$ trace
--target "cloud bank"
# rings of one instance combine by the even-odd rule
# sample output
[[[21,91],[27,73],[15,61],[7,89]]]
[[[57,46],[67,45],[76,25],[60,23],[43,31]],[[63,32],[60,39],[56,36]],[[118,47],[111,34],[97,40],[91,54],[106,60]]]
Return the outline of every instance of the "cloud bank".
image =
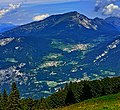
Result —
[[[116,5],[112,4],[109,5],[104,7],[106,8],[103,9],[103,14],[108,15],[113,15],[116,16],[114,15],[119,16],[120,12],[119,14],[120,8],[120,7]]]
[[[33,16],[33,21],[39,21],[44,19],[50,16],[49,14],[44,14],[42,15],[38,15],[34,17]]]
[[[119,2],[120,0],[96,0],[95,10],[96,12],[100,12],[104,15],[108,15],[109,16],[110,15],[115,16],[119,16],[120,18],[120,6],[116,4],[118,3],[116,2]]]
[[[5,8],[0,10],[0,18],[1,18],[7,14],[8,13],[19,8],[21,5],[21,3],[17,4],[9,4],[8,8]]]

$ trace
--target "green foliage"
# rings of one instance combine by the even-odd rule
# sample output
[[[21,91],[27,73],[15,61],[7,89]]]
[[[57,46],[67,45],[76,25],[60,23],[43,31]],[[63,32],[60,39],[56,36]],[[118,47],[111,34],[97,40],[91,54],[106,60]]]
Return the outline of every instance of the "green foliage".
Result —
[[[23,99],[21,100],[22,110],[35,110],[35,101],[31,98],[27,98],[29,99]]]
[[[39,100],[37,105],[36,108],[38,110],[46,110],[50,108],[47,102],[44,98],[43,98]]]
[[[20,99],[20,94],[18,89],[16,83],[14,83],[13,82],[11,91],[9,95],[7,93],[5,89],[3,93],[4,94],[0,94],[0,110],[47,110],[55,108],[57,108],[70,105],[76,103],[89,99],[99,97],[105,95],[113,94],[118,93],[120,92],[120,77],[116,77],[112,78],[107,78],[99,80],[89,81],[85,81],[75,82],[71,82],[68,84],[62,89],[61,89],[57,92],[46,98],[43,98],[39,100],[34,100],[31,98],[24,99]],[[106,105],[102,107],[101,110],[103,109],[107,109],[107,107]],[[106,100],[112,100],[111,97],[107,97]],[[101,100],[100,98],[99,102]],[[88,106],[90,105],[85,105]],[[104,99],[105,101],[105,98]]]
[[[8,103],[8,95],[5,89],[4,88],[3,97],[3,109],[7,109]]]
[[[68,106],[60,108],[54,109],[55,110],[120,110],[120,93],[117,94],[104,96],[98,98],[94,98],[92,99],[86,100],[82,102]]]
[[[84,100],[92,98],[92,94],[91,90],[92,90],[90,86],[90,82],[88,81],[84,81],[83,85],[82,94],[80,98],[82,99],[80,100]]]
[[[20,100],[20,94],[18,89],[16,83],[13,83],[12,85],[12,89],[10,93],[9,99],[9,103],[7,109],[10,110],[20,110],[21,109]]]
[[[67,93],[66,100],[65,98],[65,103],[66,105],[70,105],[76,103],[76,99],[75,99],[73,91],[70,89],[69,89]]]
[[[60,106],[65,106],[65,100],[67,92],[66,90],[62,90],[60,91],[55,93],[49,97],[45,99],[47,102],[50,108],[56,108]]]
[[[0,92],[0,110],[2,110],[3,104],[2,94]]]
[[[71,82],[70,84],[66,84],[65,88],[62,90],[56,93],[55,93],[49,97],[45,99],[48,103],[50,108],[55,108],[70,105],[68,104],[72,104],[74,103],[83,101],[89,99],[99,97],[105,95],[112,94],[120,92],[120,77],[116,77],[112,78],[107,78],[99,80],[88,81],[84,81],[86,80],[76,83],[78,82],[73,83]]]
[[[103,86],[102,81],[98,80],[93,80],[95,81],[89,82],[91,87],[92,98],[93,97],[98,97],[102,96],[103,91],[102,93],[103,90]]]

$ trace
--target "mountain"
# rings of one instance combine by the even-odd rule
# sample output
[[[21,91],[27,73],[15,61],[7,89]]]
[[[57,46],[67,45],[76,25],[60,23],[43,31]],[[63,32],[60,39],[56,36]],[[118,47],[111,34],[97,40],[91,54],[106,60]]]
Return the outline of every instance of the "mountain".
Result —
[[[0,36],[0,82],[1,86],[0,89],[5,88],[9,91],[9,85],[15,81],[19,86],[20,91],[22,97],[29,97],[38,98],[47,96],[51,94],[56,91],[70,81],[79,81],[84,79],[86,80],[91,79],[96,79],[103,78],[107,76],[118,76],[120,71],[119,64],[119,49],[119,41],[115,41],[119,39],[119,31],[112,25],[104,20],[99,18],[91,19],[77,12],[71,12],[63,14],[57,15],[53,15],[41,21],[34,22],[24,25],[3,33]],[[112,59],[112,63],[108,64],[110,63]],[[117,64],[119,66],[114,66]]]
[[[16,26],[12,24],[0,23],[0,33],[10,30],[16,27]]]
[[[111,24],[119,30],[120,30],[120,17],[109,17],[105,19],[105,21]]]
[[[119,70],[120,66],[119,64],[120,62],[120,58],[119,60],[120,56],[120,36],[117,37],[119,38],[117,38],[108,44],[107,44],[103,50],[104,51],[100,53],[102,54],[100,54],[95,58],[97,59],[93,61],[97,64],[95,65],[99,65],[101,68],[105,68],[108,69],[109,68],[111,72],[112,70],[111,74],[113,74],[117,73],[118,77],[119,75],[120,68]]]
[[[44,20],[30,23],[31,24],[24,25],[14,29],[5,33],[6,36],[40,36],[53,36],[60,37],[64,36],[68,37],[69,35],[69,38],[74,35],[75,36],[79,39],[80,36],[84,36],[84,37],[89,35],[89,36],[102,34],[109,34],[112,30],[112,34],[114,34],[118,33],[118,30],[112,25],[106,22],[105,20],[97,18],[93,19],[89,19],[89,18],[83,15],[78,13],[79,12],[72,12],[63,14],[57,15],[55,15],[51,16]],[[87,34],[88,33],[90,34]]]

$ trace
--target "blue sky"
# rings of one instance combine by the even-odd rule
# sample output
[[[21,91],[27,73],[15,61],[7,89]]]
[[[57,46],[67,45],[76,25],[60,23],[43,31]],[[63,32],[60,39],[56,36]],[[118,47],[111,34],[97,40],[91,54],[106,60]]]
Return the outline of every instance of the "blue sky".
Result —
[[[47,4],[58,3],[69,2],[74,1],[72,2],[77,1],[87,1],[85,0],[1,0],[0,3],[0,4],[4,4],[15,3],[22,2],[26,4]]]
[[[97,9],[99,6],[99,10],[95,11],[95,6],[97,2],[95,1],[103,1],[101,0],[0,0],[0,23],[9,23],[21,25],[19,24],[25,24],[31,22],[35,20],[39,20],[44,19],[44,18],[49,16],[55,14],[63,13],[73,11],[78,11],[78,12],[87,16],[91,18],[97,17],[101,17],[104,18],[106,13],[109,14],[114,9],[116,12],[116,7],[110,4],[112,4],[112,1],[113,0],[109,0],[110,1],[108,4],[108,0],[106,0],[104,0],[104,4],[97,4]],[[104,9],[106,5],[111,5],[107,8],[111,7],[110,8],[112,7],[112,10],[108,9]],[[102,7],[103,8],[105,12],[104,16],[101,12],[103,11],[101,11]]]

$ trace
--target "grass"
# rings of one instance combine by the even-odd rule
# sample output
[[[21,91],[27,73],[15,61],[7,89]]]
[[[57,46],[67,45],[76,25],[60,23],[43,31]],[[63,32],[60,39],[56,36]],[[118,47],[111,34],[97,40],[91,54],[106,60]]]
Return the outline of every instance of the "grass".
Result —
[[[90,99],[76,104],[62,108],[54,109],[57,110],[120,110],[120,93],[117,93],[119,94],[105,96],[97,98]]]

